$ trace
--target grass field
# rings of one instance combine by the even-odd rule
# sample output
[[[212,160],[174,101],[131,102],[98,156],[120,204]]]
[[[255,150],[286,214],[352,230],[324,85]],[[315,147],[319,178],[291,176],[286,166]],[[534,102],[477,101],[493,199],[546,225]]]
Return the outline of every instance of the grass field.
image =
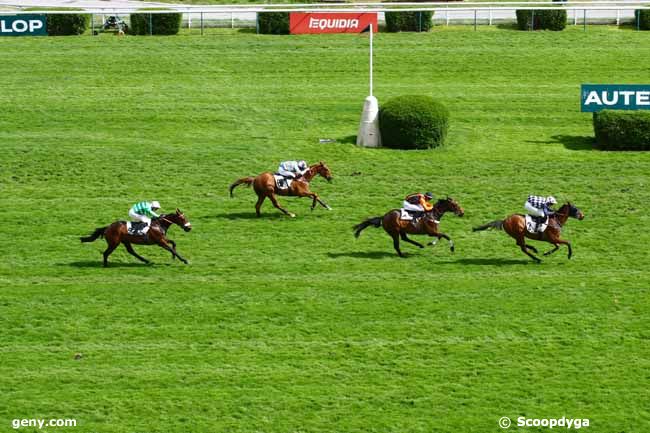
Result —
[[[447,146],[436,150],[407,152],[357,148],[353,144],[367,88],[367,37],[350,35],[275,37],[228,30],[208,37],[0,38],[0,186],[3,216],[0,232],[0,431],[11,431],[12,418],[75,418],[79,427],[21,431],[76,432],[497,432],[499,417],[589,418],[592,433],[645,432],[650,424],[648,373],[650,367],[648,214],[650,153],[592,151],[591,115],[578,112],[580,83],[647,83],[650,74],[648,34],[601,26],[588,32],[536,33],[496,29],[438,28],[430,34],[379,34],[375,40],[375,93],[380,102],[401,94],[430,94],[448,105],[453,115]],[[193,224],[193,232],[170,231],[190,265],[184,266],[156,247],[135,247],[155,265],[141,265],[121,248],[113,254],[111,268],[100,267],[104,241],[80,245],[78,237],[114,220],[126,218],[129,206],[139,199],[158,199],[166,212],[181,207]],[[587,214],[584,221],[570,220],[563,235],[574,243],[574,259],[567,261],[565,248],[535,266],[503,232],[472,233],[470,227],[520,211],[528,193],[554,194],[562,201],[571,200]],[[425,250],[404,246],[410,257],[399,260],[383,230],[369,229],[356,241],[350,227],[399,205],[404,194],[423,190],[455,197],[465,209],[465,218],[446,216],[441,227],[457,242],[455,255],[444,242]],[[266,203],[261,219],[254,218],[254,193],[242,187],[229,199],[226,187],[236,178],[273,169],[287,157],[326,161],[336,177],[330,185],[320,178],[311,185],[335,210],[310,212],[308,200],[280,199],[298,218],[288,220]],[[335,138],[337,143],[319,144],[318,138]]]

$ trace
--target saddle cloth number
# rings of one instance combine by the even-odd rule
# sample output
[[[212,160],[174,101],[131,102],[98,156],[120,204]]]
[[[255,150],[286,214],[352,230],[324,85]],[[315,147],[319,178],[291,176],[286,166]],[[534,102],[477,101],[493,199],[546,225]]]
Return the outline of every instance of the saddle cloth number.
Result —
[[[142,230],[146,228],[146,223],[140,222],[134,222],[128,221],[127,224],[127,231],[129,234],[136,235],[144,234],[145,232]]]
[[[544,223],[542,223],[538,226],[538,230],[535,230],[536,223],[530,215],[526,215],[525,219],[527,231],[531,233],[540,233],[545,231],[548,225],[548,217]]]
[[[276,185],[279,189],[288,189],[293,181],[292,179],[287,179],[280,175],[274,174]]]

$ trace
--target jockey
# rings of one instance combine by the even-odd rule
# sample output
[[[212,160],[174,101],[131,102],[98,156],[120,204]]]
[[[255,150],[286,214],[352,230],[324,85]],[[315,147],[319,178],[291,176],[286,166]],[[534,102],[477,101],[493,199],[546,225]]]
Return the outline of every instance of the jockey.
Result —
[[[415,217],[422,216],[424,213],[432,210],[433,206],[430,201],[434,199],[433,193],[429,192],[423,193],[416,193],[406,196],[403,202],[403,208],[410,214]]]
[[[299,161],[285,161],[281,163],[278,169],[278,174],[282,176],[287,179],[297,179],[304,175],[308,169],[307,161],[301,160]]]
[[[551,206],[557,203],[556,199],[552,196],[545,197],[530,195],[525,203],[524,207],[535,223],[535,232],[537,232],[541,224],[547,221],[548,216],[552,215],[554,211]]]
[[[160,216],[153,211],[160,209],[160,202],[153,200],[155,201],[149,202],[145,201],[139,202],[132,206],[129,211],[129,215],[133,220],[146,223],[146,226],[143,232],[147,231],[151,223],[152,218],[157,218]]]

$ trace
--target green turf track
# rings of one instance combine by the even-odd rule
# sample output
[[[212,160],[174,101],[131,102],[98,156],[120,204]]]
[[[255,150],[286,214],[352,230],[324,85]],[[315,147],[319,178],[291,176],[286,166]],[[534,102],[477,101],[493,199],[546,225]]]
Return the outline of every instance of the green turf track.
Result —
[[[462,28],[437,29],[429,34],[378,34],[375,40],[375,93],[380,102],[402,94],[429,94],[447,104],[453,116],[447,146],[436,150],[407,152],[356,148],[353,143],[367,90],[367,36],[350,35],[278,37],[223,30],[208,36],[0,38],[0,192],[2,222],[0,228],[0,431],[10,431],[13,418],[75,418],[79,427],[37,430],[51,432],[278,432],[497,432],[500,416],[589,418],[591,433],[646,432],[650,424],[648,374],[650,366],[648,217],[650,153],[592,151],[591,115],[579,112],[580,83],[649,83],[650,42],[647,33],[602,27],[558,33]],[[104,241],[80,245],[78,237],[126,215],[130,205],[141,199],[158,199],[166,210],[183,209],[193,224],[193,232],[170,231],[190,265],[184,266],[156,247],[135,247],[156,265],[140,265],[120,247],[112,256],[110,269],[99,267]],[[570,220],[563,235],[574,242],[574,258],[568,262],[565,248],[536,266],[501,232],[472,233],[470,227],[520,211],[528,193],[551,194],[574,202],[586,213],[585,221]],[[455,255],[444,241],[424,251],[405,244],[408,259],[398,259],[384,231],[370,227],[355,241],[351,225],[397,206],[404,195],[421,189],[454,196],[466,210],[465,218],[446,216],[441,226],[457,243]],[[261,219],[254,218],[254,192],[241,187],[230,200],[226,187],[236,178],[272,169],[286,157],[326,161],[336,177],[331,185],[318,178],[311,186],[335,209],[310,211],[308,200],[280,199],[298,218],[288,220],[266,202]],[[318,138],[337,138],[336,144],[319,144]]]

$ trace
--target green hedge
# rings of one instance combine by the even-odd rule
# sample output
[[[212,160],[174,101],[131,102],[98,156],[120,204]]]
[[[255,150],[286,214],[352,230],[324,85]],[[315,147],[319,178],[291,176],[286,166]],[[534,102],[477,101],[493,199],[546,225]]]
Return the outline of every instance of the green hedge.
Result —
[[[257,14],[257,25],[258,33],[263,34],[289,34],[289,12],[265,12]]]
[[[159,11],[162,9],[142,9],[137,13],[130,14],[130,20],[129,33],[136,35],[174,35],[179,33],[181,25],[182,13],[146,13],[147,10],[154,10]]]
[[[532,25],[532,30],[543,30],[560,31],[565,29],[567,22],[567,12],[564,10],[558,10],[542,9],[540,10],[516,10],[517,23],[519,30],[531,30],[531,22],[534,16],[534,22]]]
[[[405,149],[425,149],[439,146],[443,144],[447,134],[449,121],[449,110],[442,104],[430,97],[418,95],[406,95],[390,99],[379,110],[379,121],[382,143],[385,147]]]
[[[638,20],[639,29],[642,30],[650,30],[650,9],[643,9],[641,10],[636,10],[635,13],[635,26]]]
[[[90,14],[83,14],[71,13],[69,14],[46,14],[46,25],[48,35],[53,36],[79,35],[85,33],[89,26],[90,22]],[[71,8],[39,7],[24,8],[25,11],[35,10],[56,11],[71,11],[69,12],[79,11],[79,9]]]
[[[385,12],[386,30],[389,32],[399,32],[403,31],[416,32],[427,32],[433,27],[433,11],[407,11],[403,12]]]
[[[593,114],[593,122],[597,148],[607,150],[650,150],[650,111],[627,111],[605,110]]]

